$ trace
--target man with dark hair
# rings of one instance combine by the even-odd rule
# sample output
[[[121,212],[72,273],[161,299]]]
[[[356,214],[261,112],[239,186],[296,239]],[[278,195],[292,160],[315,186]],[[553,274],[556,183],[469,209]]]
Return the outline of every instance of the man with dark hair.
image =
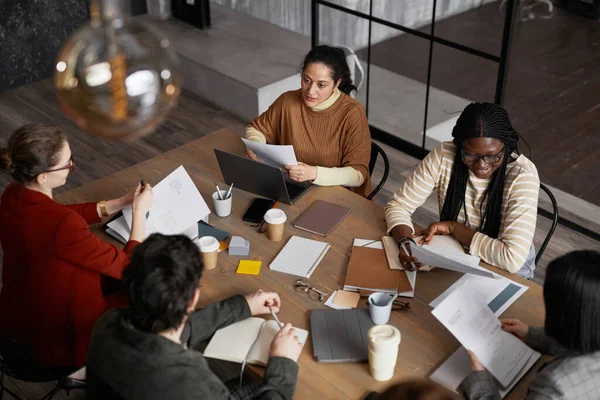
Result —
[[[212,304],[201,310],[194,311],[199,298],[199,283],[203,268],[201,256],[196,245],[183,235],[169,236],[154,234],[136,248],[130,266],[125,269],[123,279],[129,295],[131,309],[116,309],[106,313],[97,322],[93,332],[87,360],[88,399],[150,400],[155,399],[229,399],[234,398],[225,384],[212,372],[203,356],[193,349],[219,329],[254,315],[268,314],[271,308],[278,313],[281,301],[277,294],[260,291],[244,297],[240,295]],[[293,399],[298,368],[295,361],[299,357],[302,347],[291,325],[287,323],[274,338],[263,384],[252,393],[252,399]]]

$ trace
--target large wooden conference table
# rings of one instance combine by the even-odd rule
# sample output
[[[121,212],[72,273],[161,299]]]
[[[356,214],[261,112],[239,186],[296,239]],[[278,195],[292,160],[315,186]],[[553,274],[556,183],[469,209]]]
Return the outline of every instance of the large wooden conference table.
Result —
[[[225,251],[218,255],[218,268],[204,273],[201,283],[200,307],[232,295],[251,292],[260,289],[277,292],[281,296],[282,306],[279,316],[280,320],[308,330],[310,326],[309,317],[311,310],[326,308],[323,304],[312,300],[303,292],[295,292],[293,287],[296,277],[271,270],[267,267],[292,235],[306,237],[330,243],[331,247],[309,280],[312,286],[328,293],[342,288],[354,238],[379,239],[385,234],[386,226],[382,207],[341,187],[314,187],[293,205],[278,204],[288,217],[282,242],[271,242],[265,234],[260,234],[240,218],[256,195],[234,188],[232,214],[224,219],[211,214],[209,223],[250,241],[250,257],[229,256]],[[299,376],[296,394],[296,399],[360,399],[371,390],[381,390],[394,382],[409,378],[426,377],[459,347],[458,342],[432,315],[428,304],[459,278],[461,274],[445,270],[438,269],[417,274],[415,299],[410,299],[412,309],[407,311],[393,311],[390,323],[398,328],[402,336],[394,379],[380,384],[369,375],[368,363],[321,364],[314,361],[310,335],[299,360]],[[182,164],[185,168],[214,212],[211,196],[215,189],[214,182],[222,182],[222,176],[212,149],[216,148],[244,155],[245,150],[238,134],[226,129],[222,129],[204,137],[149,160],[55,197],[61,203],[94,201],[119,197],[142,179],[154,185]],[[353,211],[326,239],[295,228],[290,223],[316,199],[321,199],[350,207]],[[518,318],[532,325],[542,325],[544,312],[541,286],[511,274],[511,279],[528,286],[529,290],[502,315]],[[235,273],[239,260],[245,258],[263,260],[259,276],[239,275]],[[522,398],[526,391],[526,386],[537,366],[534,367],[507,398],[512,399]],[[115,242],[96,228],[98,234],[107,241]],[[259,367],[250,367],[252,372],[260,374],[263,370]],[[507,276],[503,271],[490,267],[494,271]],[[367,307],[363,300],[360,307]]]

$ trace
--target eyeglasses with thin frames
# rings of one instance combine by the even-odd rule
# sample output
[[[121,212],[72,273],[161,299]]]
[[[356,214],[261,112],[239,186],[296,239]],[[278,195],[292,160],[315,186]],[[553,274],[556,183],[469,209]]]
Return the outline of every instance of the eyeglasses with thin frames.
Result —
[[[481,158],[487,164],[496,164],[501,160],[505,150],[504,146],[503,148],[499,153],[491,155],[484,155],[482,156],[466,152],[462,149],[461,153],[461,157],[464,162],[470,164],[478,162]]]
[[[307,282],[299,278],[294,285],[294,290],[298,292],[305,292],[308,294],[309,298],[313,300],[322,302],[327,295],[313,287]]]
[[[71,155],[71,157],[69,160],[68,165],[63,167],[50,170],[43,172],[46,173],[47,173],[59,171],[68,169],[71,173],[74,170],[75,166],[75,162],[73,157]]]

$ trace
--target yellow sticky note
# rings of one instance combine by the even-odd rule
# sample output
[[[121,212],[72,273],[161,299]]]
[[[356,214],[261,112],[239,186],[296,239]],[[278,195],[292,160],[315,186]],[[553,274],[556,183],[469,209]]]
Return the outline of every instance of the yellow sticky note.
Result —
[[[239,274],[243,274],[258,275],[262,264],[262,261],[245,260],[240,260],[236,272]]]

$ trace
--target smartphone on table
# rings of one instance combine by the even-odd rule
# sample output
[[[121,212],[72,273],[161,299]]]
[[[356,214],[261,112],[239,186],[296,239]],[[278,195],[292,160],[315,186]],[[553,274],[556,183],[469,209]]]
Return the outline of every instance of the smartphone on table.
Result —
[[[265,214],[276,202],[273,200],[262,198],[255,198],[252,202],[242,218],[243,221],[254,223],[261,223]]]

